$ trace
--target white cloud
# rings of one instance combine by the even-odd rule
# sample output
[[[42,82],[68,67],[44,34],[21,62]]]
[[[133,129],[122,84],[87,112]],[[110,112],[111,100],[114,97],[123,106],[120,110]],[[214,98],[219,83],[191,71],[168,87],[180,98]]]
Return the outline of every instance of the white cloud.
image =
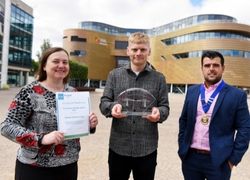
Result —
[[[213,13],[224,14],[235,17],[238,21],[240,23],[249,24],[250,26],[250,15],[249,11],[250,5],[250,1],[248,0],[204,0],[203,6],[202,7],[201,12],[208,13],[212,12]]]
[[[200,14],[212,14],[212,13],[229,15],[234,17],[241,23],[250,24],[250,13],[248,13],[250,5],[250,0],[203,0],[202,5],[200,6],[193,6],[189,0],[180,0],[176,1],[166,0],[118,0],[70,0],[72,1],[64,0],[22,0],[27,4],[33,8],[34,22],[33,53],[33,58],[35,58],[36,52],[40,50],[40,47],[44,39],[49,39],[53,46],[62,46],[63,30],[70,28],[77,28],[80,21],[96,21],[105,23],[120,27],[129,28],[150,28],[166,24],[190,16]]]

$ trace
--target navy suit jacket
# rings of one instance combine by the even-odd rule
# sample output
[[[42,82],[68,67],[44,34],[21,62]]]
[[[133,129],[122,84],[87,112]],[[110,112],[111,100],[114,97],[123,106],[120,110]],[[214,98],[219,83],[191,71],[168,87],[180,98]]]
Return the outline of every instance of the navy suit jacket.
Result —
[[[229,160],[232,164],[237,165],[241,160],[244,154],[247,150],[249,145],[250,135],[250,118],[249,111],[247,103],[247,97],[246,93],[238,89],[227,84],[225,84],[218,97],[213,111],[209,128],[209,141],[212,161],[215,166],[220,166],[224,162]],[[194,85],[188,89],[183,108],[182,113],[179,119],[179,128],[178,141],[179,147],[178,154],[183,161],[186,157],[192,141],[196,119],[198,99],[200,94],[200,85]]]

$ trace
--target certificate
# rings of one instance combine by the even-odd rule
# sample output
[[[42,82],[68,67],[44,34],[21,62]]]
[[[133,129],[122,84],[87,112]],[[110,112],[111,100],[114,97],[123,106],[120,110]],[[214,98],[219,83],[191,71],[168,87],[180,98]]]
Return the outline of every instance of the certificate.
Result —
[[[89,123],[90,103],[90,99],[89,92],[57,92],[56,94],[57,114],[58,130],[64,132],[65,139],[72,139],[81,137],[89,134],[89,128],[90,130]]]

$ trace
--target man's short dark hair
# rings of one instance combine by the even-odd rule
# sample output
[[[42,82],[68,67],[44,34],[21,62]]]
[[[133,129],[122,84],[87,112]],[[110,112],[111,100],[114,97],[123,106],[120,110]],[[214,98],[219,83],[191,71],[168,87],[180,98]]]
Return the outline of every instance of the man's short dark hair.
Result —
[[[209,51],[204,51],[201,58],[201,65],[203,65],[203,61],[205,57],[207,57],[211,59],[213,59],[217,57],[221,58],[220,59],[221,65],[224,66],[224,58],[222,54],[220,52],[216,51],[208,50]]]

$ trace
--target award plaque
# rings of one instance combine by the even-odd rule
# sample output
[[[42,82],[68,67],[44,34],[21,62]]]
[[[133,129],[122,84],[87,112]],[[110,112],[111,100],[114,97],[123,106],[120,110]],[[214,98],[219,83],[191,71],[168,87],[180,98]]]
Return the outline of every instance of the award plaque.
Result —
[[[118,103],[122,105],[122,113],[128,116],[145,116],[149,114],[151,114],[151,110],[156,100],[154,96],[148,91],[144,89],[140,88],[130,88],[120,93],[118,97]]]

